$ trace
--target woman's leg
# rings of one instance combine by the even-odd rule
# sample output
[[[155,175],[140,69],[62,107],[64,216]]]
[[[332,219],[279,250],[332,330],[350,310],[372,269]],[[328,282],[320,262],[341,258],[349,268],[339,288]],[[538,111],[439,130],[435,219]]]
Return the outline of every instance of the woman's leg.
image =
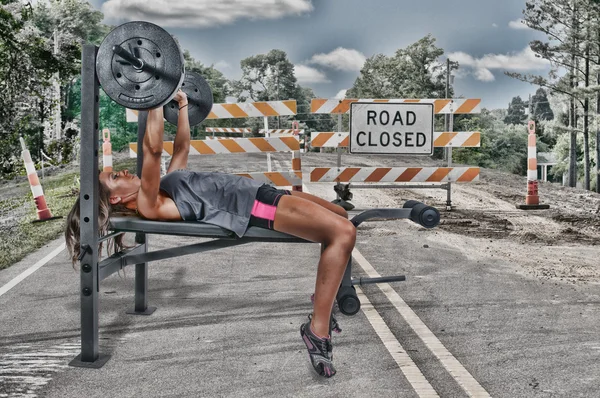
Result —
[[[273,229],[325,245],[318,266],[315,290],[314,311],[312,322],[313,331],[321,336],[328,336],[330,322],[331,310],[345,270],[356,240],[356,230],[353,224],[341,215],[311,200],[303,198],[296,191],[295,194],[282,196],[277,208]]]
[[[298,197],[311,201],[318,204],[335,213],[345,218],[348,218],[348,214],[346,210],[340,206],[339,206],[321,198],[311,194],[296,191],[292,191],[291,194]]]

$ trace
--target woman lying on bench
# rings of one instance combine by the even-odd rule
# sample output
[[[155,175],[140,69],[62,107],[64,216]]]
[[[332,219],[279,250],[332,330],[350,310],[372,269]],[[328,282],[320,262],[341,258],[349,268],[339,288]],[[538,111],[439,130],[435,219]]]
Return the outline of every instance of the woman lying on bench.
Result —
[[[149,111],[145,136],[143,142],[143,162],[141,179],[125,170],[117,172],[100,172],[100,234],[107,233],[112,208],[126,208],[149,220],[173,221],[177,220],[198,221],[216,225],[232,231],[241,237],[249,226],[266,228],[285,233],[325,245],[318,266],[315,289],[313,315],[300,328],[301,336],[307,348],[312,365],[321,376],[330,377],[336,373],[332,360],[331,330],[338,327],[331,313],[333,304],[356,239],[356,230],[344,209],[325,200],[306,193],[280,190],[245,177],[215,172],[195,172],[186,170],[190,145],[190,130],[185,92],[179,91],[175,98],[179,103],[180,110],[172,158],[166,175],[160,178],[160,167],[163,150],[164,116],[162,107]],[[65,234],[66,242],[73,264],[77,262],[80,250],[79,239],[80,208],[78,199],[68,217]],[[115,242],[115,251],[123,248],[122,235]]]

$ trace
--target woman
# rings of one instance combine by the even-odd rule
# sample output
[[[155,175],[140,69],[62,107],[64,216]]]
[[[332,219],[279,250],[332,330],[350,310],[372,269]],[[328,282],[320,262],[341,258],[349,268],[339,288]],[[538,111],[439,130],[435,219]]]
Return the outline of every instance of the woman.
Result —
[[[101,233],[107,233],[110,213],[116,209],[129,209],[148,219],[169,221],[182,220],[195,220],[217,225],[233,231],[239,236],[243,235],[248,226],[255,226],[271,229],[323,244],[325,248],[322,252],[318,267],[314,299],[314,310],[307,323],[301,325],[301,336],[307,347],[313,368],[322,376],[331,377],[336,372],[332,362],[331,328],[338,327],[331,313],[337,291],[356,240],[356,229],[348,219],[344,209],[325,200],[306,193],[279,190],[244,177],[221,173],[199,173],[186,170],[190,143],[190,131],[187,108],[188,104],[186,94],[179,90],[175,98],[180,108],[173,155],[166,175],[160,179],[160,166],[163,147],[164,119],[162,107],[149,111],[146,132],[143,143],[142,179],[126,171],[100,173],[100,217]],[[67,218],[66,242],[74,265],[79,254],[79,200]],[[123,243],[119,240],[114,243],[120,249]]]

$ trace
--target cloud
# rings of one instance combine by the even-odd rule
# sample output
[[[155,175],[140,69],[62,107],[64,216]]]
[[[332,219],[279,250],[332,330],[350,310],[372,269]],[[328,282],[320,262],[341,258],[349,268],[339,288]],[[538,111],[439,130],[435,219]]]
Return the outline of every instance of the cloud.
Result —
[[[366,57],[360,52],[356,50],[339,47],[329,53],[325,54],[325,53],[316,54],[307,62],[310,64],[316,64],[334,69],[345,71],[360,71],[366,60]]]
[[[219,61],[213,65],[214,68],[219,70],[224,69],[230,69],[231,67],[231,65],[227,62],[223,60],[221,60]]]
[[[294,68],[295,75],[299,83],[328,83],[330,82],[327,77],[324,73],[314,68],[304,65],[295,65]]]
[[[287,16],[304,14],[313,11],[312,0],[181,0],[176,2],[169,0],[108,0],[102,6],[102,11],[108,21],[123,21],[142,20],[156,23],[164,27],[183,27],[204,28],[231,24],[242,19],[256,20],[261,19],[279,19]]]
[[[498,26],[498,24],[494,23],[492,23],[492,27],[497,28]]]
[[[457,61],[461,67],[465,67],[470,70],[477,80],[487,82],[495,80],[492,70],[511,71],[516,71],[520,72],[536,70],[543,70],[549,66],[549,61],[536,57],[534,52],[528,47],[521,51],[507,54],[487,54],[480,58],[476,58],[464,52],[457,52],[451,53],[447,56],[453,61]]]
[[[511,29],[520,30],[528,30],[530,29],[525,23],[523,19],[515,19],[517,20],[510,21],[508,24],[508,25]]]
[[[342,89],[336,94],[334,98],[339,100],[344,99],[346,95],[347,89]]]

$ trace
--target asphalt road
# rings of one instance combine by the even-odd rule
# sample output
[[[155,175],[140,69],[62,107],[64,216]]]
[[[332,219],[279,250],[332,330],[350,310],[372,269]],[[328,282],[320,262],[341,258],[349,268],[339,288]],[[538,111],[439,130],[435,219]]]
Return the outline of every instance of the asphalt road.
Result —
[[[100,297],[100,351],[112,357],[99,371],[66,366],[79,352],[79,276],[70,266],[63,251],[0,297],[0,397],[343,397],[463,397],[470,396],[517,397],[600,397],[600,291],[597,285],[549,281],[525,275],[513,261],[473,251],[475,239],[436,229],[426,230],[406,220],[367,223],[359,229],[354,276],[366,276],[371,266],[381,275],[405,274],[408,281],[380,286],[364,286],[364,310],[352,317],[338,315],[343,332],[333,337],[337,376],[323,380],[312,372],[298,328],[311,310],[310,297],[313,287],[320,246],[312,244],[276,244],[258,243],[161,261],[149,266],[149,303],[159,308],[152,316],[130,316],[124,312],[133,306],[133,269],[102,281]],[[59,239],[0,274],[0,288],[62,244]],[[198,241],[190,238],[150,236],[152,250]],[[331,198],[331,185],[308,184],[308,191]],[[223,165],[219,159],[203,161],[204,170]],[[376,192],[380,205],[390,204],[384,190]],[[289,167],[285,158],[276,158],[282,168]],[[358,207],[370,205],[356,197]],[[251,157],[246,161],[259,162],[261,158]]]

